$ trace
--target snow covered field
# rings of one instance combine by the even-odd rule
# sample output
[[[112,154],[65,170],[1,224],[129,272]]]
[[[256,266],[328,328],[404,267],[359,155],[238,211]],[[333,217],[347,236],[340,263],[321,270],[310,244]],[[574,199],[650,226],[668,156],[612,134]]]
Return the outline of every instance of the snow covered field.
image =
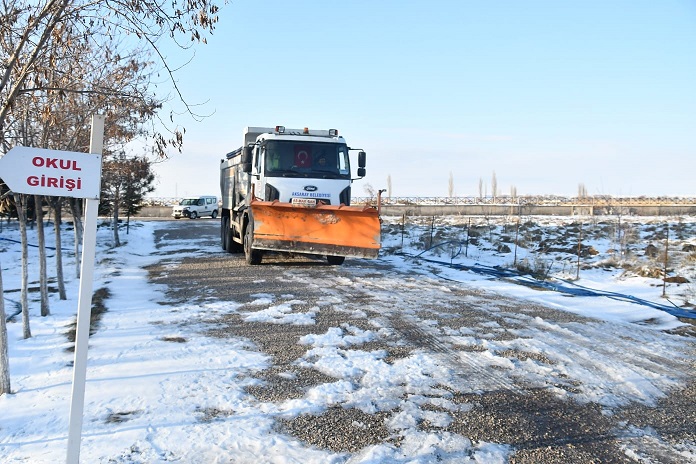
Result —
[[[371,389],[357,390],[344,380],[313,387],[302,398],[277,402],[256,402],[247,392],[256,382],[249,374],[267,369],[269,359],[242,338],[220,339],[207,337],[185,323],[213,314],[236,313],[241,303],[211,299],[205,303],[181,304],[174,310],[162,311],[164,287],[149,283],[144,268],[161,260],[222,253],[217,244],[193,247],[184,242],[157,249],[152,232],[180,225],[164,221],[135,221],[119,249],[109,249],[111,233],[106,227],[99,227],[95,289],[107,288],[109,295],[100,330],[91,337],[81,457],[88,463],[231,462],[317,463],[379,463],[476,462],[507,462],[514,451],[508,443],[475,442],[459,434],[422,430],[412,425],[426,420],[435,426],[446,424],[446,415],[435,409],[428,413],[407,407],[388,419],[390,430],[399,430],[402,445],[376,444],[355,453],[340,453],[312,447],[275,429],[273,422],[348,401],[363,412],[385,410],[404,392],[397,387],[403,382],[420,395],[433,389],[434,378],[445,384],[453,374],[433,363],[427,353],[416,353],[387,366],[379,353],[355,350],[338,356],[340,349],[380,338],[390,329],[345,327],[305,336],[302,340],[312,355],[304,357],[306,365],[331,375],[357,377]],[[386,218],[383,231],[384,252],[379,261],[409,275],[422,275],[430,287],[442,287],[437,281],[452,282],[615,324],[625,329],[625,347],[656,359],[673,359],[678,368],[629,368],[621,362],[601,367],[574,364],[569,338],[577,335],[535,319],[534,339],[524,349],[563,358],[564,375],[581,383],[574,400],[599,404],[608,411],[632,403],[651,405],[694,379],[694,339],[687,324],[673,314],[691,316],[696,295],[696,225],[694,218],[606,218],[577,219],[574,224],[555,218],[527,218],[518,225],[517,218],[460,218],[410,219],[402,230],[399,218]],[[51,316],[39,317],[38,292],[31,293],[31,339],[23,340],[20,316],[8,324],[12,394],[0,397],[0,453],[3,462],[54,463],[64,461],[72,374],[70,346],[65,335],[76,314],[78,281],[73,278],[72,234],[64,231],[65,275],[69,277],[67,302],[51,295]],[[243,312],[247,320],[272,321],[278,324],[311,324],[317,310],[295,311],[293,295],[281,295],[258,294],[254,303],[259,310]],[[20,255],[17,227],[4,225],[0,237],[0,260],[8,315],[19,299]],[[352,282],[369,280],[364,269],[336,268],[335,282],[350,286]],[[696,442],[674,444],[670,452],[687,462],[696,460]],[[681,283],[668,283],[664,299],[661,275],[665,245],[669,245],[668,276]],[[463,329],[448,335],[464,346],[480,343],[474,334]],[[30,247],[30,286],[38,282],[37,251]],[[408,306],[429,305],[429,292],[411,292]],[[555,375],[540,364],[532,366],[529,382]],[[490,358],[487,362],[514,373],[517,366]],[[349,304],[336,297],[326,297],[318,306]],[[504,271],[519,267],[544,280]],[[649,430],[640,430],[634,437],[652,436]],[[609,341],[609,334],[596,334],[597,340]],[[626,455],[640,461],[627,444]],[[455,407],[444,400],[437,408]],[[558,285],[559,292],[543,285]],[[28,240],[35,243],[35,229]]]

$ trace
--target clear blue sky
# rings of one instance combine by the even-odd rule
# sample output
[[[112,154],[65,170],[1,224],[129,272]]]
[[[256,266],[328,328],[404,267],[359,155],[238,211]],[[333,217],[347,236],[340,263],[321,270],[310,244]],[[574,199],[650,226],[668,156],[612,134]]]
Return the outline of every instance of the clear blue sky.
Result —
[[[447,196],[451,172],[457,196],[477,195],[481,178],[489,195],[494,171],[500,193],[508,194],[513,185],[519,194],[551,194],[575,196],[581,183],[589,194],[621,196],[696,195],[696,0],[471,1],[356,0],[339,2],[318,1],[236,0],[222,7],[217,29],[206,45],[198,47],[193,61],[176,74],[188,102],[205,103],[199,111],[214,114],[201,122],[181,119],[186,131],[184,152],[158,166],[158,197],[218,193],[218,166],[223,154],[240,146],[244,126],[337,128],[352,147],[363,148],[368,154],[367,178],[354,183],[353,196],[363,196],[365,184],[384,189],[391,177],[392,196]],[[177,64],[189,60],[187,53],[172,51],[168,57]]]

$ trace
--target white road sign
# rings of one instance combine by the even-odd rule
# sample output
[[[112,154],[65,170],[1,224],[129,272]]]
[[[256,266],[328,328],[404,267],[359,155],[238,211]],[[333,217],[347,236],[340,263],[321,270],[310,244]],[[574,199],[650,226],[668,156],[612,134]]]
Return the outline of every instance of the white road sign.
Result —
[[[78,152],[71,152],[18,146],[13,148],[0,159],[0,177],[13,192],[28,194],[95,199],[99,199],[101,178],[101,155]]]

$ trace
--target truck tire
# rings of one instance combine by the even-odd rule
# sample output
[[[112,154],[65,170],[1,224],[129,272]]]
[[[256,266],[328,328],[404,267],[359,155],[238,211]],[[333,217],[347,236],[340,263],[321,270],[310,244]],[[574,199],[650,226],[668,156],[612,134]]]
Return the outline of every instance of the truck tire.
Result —
[[[234,241],[234,235],[233,231],[230,227],[230,221],[227,217],[227,224],[225,240],[226,240],[226,248],[227,252],[232,253],[242,253],[243,249],[242,245]]]
[[[328,257],[327,255],[327,260],[330,265],[341,265],[345,262],[345,257],[341,256],[333,256],[329,255]]]
[[[230,231],[228,235],[228,247],[227,251],[230,253],[239,253],[243,252],[243,246],[240,244],[234,241],[232,231]]]
[[[229,226],[229,217],[224,217],[221,221],[221,232],[220,236],[222,249],[229,252],[228,241],[228,236],[230,235]]]
[[[246,263],[250,265],[257,265],[261,263],[261,258],[262,256],[260,251],[252,249],[253,235],[253,220],[250,218],[249,222],[246,227],[243,241],[244,243],[243,247],[244,249]]]

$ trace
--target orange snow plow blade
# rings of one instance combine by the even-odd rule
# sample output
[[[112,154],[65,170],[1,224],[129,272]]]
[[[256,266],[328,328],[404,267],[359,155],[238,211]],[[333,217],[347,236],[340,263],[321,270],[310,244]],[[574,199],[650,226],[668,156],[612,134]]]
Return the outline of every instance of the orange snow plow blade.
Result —
[[[253,241],[252,248],[291,252],[363,258],[377,258],[380,247],[380,223],[377,210],[371,207],[345,206],[322,206],[312,207],[294,206],[289,203],[258,201],[252,201],[251,208],[254,220]]]

